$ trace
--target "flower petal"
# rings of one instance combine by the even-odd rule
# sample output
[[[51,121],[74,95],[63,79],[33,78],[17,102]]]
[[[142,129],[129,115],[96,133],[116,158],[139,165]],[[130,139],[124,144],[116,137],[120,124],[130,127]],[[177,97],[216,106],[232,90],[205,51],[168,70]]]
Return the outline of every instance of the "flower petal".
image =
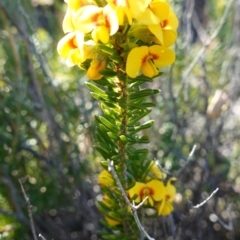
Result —
[[[68,59],[69,53],[72,49],[77,48],[77,45],[75,39],[76,34],[75,32],[71,32],[66,35],[59,41],[57,46],[57,50],[60,56],[66,59],[67,57]]]
[[[106,61],[107,60],[103,60],[93,59],[87,72],[87,77],[92,80],[98,80],[102,78],[104,76],[100,74],[99,71],[105,69],[107,64]]]
[[[178,27],[179,23],[178,19],[175,13],[175,12],[170,9],[169,16],[168,14],[167,21],[167,26],[171,26],[171,30],[172,29],[176,31]]]
[[[139,22],[146,25],[150,25],[159,24],[161,22],[160,18],[157,17],[151,10],[152,9],[147,8],[143,13],[136,18]]]
[[[174,51],[168,48],[163,46],[154,45],[150,47],[149,48],[150,53],[153,57],[154,64],[158,67],[163,67],[167,66],[171,64],[175,61],[175,55]]]
[[[88,5],[81,8],[74,14],[73,19],[73,23],[75,28],[80,31],[84,33],[88,33],[92,31],[96,25],[97,24],[96,20],[97,21],[99,15],[102,15],[102,8],[92,5]]]
[[[163,201],[159,206],[158,211],[158,215],[166,216],[170,214],[174,209],[172,205],[172,204],[167,201]]]
[[[170,29],[169,30],[167,29],[163,29],[163,40],[164,44],[163,45],[167,47],[171,46],[175,42],[177,35],[176,31],[174,31]]]
[[[118,18],[115,11],[108,5],[106,5],[103,9],[103,13],[105,20],[105,24],[108,29],[109,27],[109,31],[111,36],[117,32],[119,27],[118,20]]]
[[[156,1],[152,1],[151,5],[150,3],[150,8],[151,10],[154,14],[156,16],[161,20],[159,21],[165,21],[163,20],[167,19],[168,15],[169,15],[170,7],[168,3],[164,1],[158,0],[154,0]]]
[[[132,49],[128,55],[127,59],[126,68],[126,73],[132,78],[138,77],[137,76],[140,70],[141,66],[143,62],[144,57],[147,57],[149,51],[147,46],[143,46],[141,47],[137,47]]]
[[[156,201],[160,201],[164,199],[166,191],[165,192],[165,187],[162,181],[156,180],[158,179],[154,179],[152,180],[146,184],[149,188],[153,189],[154,193],[153,191],[152,198]]]
[[[173,202],[174,199],[176,194],[176,189],[174,185],[172,185],[170,181],[168,181],[166,187],[166,193],[165,197],[168,202]]]
[[[148,27],[150,31],[154,34],[162,46],[163,44],[164,46],[164,41],[162,28],[161,28],[160,24],[155,24],[157,25],[149,25]]]
[[[65,33],[67,33],[75,30],[75,28],[72,22],[72,14],[70,8],[68,8],[64,17],[62,25],[63,31]]]
[[[144,183],[140,182],[136,182],[133,188],[131,188],[128,192],[130,198],[132,198],[136,193],[138,196],[135,200],[135,202],[139,203],[141,201],[140,194],[143,188],[147,187],[146,186]]]
[[[167,173],[162,172],[154,161],[151,161],[151,166],[149,170],[149,174],[156,178],[157,178],[161,180],[165,179],[167,175],[165,174]]]
[[[100,172],[98,176],[98,183],[101,185],[110,186],[108,185],[113,185],[114,181],[113,182],[112,175],[106,170],[104,170]],[[104,199],[105,199],[107,202],[108,198],[106,195]]]
[[[152,61],[153,60],[150,60],[146,61],[142,64],[141,69],[141,71],[143,74],[144,75],[150,78],[151,78],[157,75],[159,71],[158,70]]]
[[[128,7],[129,7],[132,14],[133,18],[137,18],[146,10],[148,6],[151,1],[152,0],[126,0]]]

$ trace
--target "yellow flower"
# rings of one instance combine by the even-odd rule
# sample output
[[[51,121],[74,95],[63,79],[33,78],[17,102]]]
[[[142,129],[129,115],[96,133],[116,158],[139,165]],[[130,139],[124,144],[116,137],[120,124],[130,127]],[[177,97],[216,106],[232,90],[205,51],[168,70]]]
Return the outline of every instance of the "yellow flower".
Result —
[[[95,5],[95,2],[92,0],[64,0],[68,5],[68,7],[72,10],[76,11],[80,8],[86,5]]]
[[[74,32],[69,33],[62,38],[59,42],[57,46],[57,50],[60,56],[68,60],[69,63],[73,65],[81,63],[83,60],[81,54],[79,50],[79,46],[82,44],[83,34],[79,32],[74,31]]]
[[[65,1],[68,5],[68,7],[64,18],[63,21],[62,25],[64,33],[67,33],[76,30],[73,24],[73,19],[72,21],[73,16],[77,10],[84,6],[89,5],[95,5],[95,2],[92,0],[65,0]]]
[[[105,219],[107,223],[113,226],[115,226],[121,224],[120,220],[117,220],[113,219],[113,217],[111,216],[112,218],[106,217],[105,215]],[[112,214],[110,211],[109,215],[112,215]]]
[[[157,165],[154,161],[151,161],[150,169],[149,170],[149,174],[152,178],[156,178],[160,180],[164,180],[167,176],[167,174],[161,171]],[[146,178],[149,179],[149,177]]]
[[[102,43],[108,43],[109,39],[109,37],[116,33],[118,29],[118,20],[115,11],[108,5],[107,5],[103,8],[91,5],[90,5],[80,8],[74,15],[73,20],[73,24],[76,29],[86,34],[91,32],[93,40],[97,43],[99,39]]]
[[[169,13],[170,7],[168,3],[164,0],[150,0],[152,1],[147,1],[148,3],[147,7],[146,7],[142,13],[134,17],[141,23],[147,25],[151,25],[158,24],[164,20],[165,19],[166,19]],[[136,0],[134,1],[138,2]]]
[[[99,185],[112,186],[114,183],[112,176],[107,170],[103,170],[103,172],[102,170],[98,176],[98,181]],[[105,199],[107,199],[107,196],[105,196]]]
[[[132,36],[148,44],[152,42],[156,41],[156,37],[148,28],[148,26],[140,23],[134,23],[131,27],[129,31],[128,32],[128,36]]]
[[[178,20],[174,12],[170,9],[167,18],[163,19],[162,20],[159,24],[153,25],[149,25],[148,27],[151,32],[156,36],[157,40],[155,42],[167,47],[171,46],[175,41],[177,36],[177,32],[176,32],[178,25]]]
[[[137,19],[140,15],[144,13],[144,11],[148,8],[149,4],[152,1],[150,0],[126,0],[127,4],[127,5],[129,8],[131,12],[133,18]]]
[[[93,59],[87,72],[87,77],[92,80],[98,80],[102,78],[104,76],[98,72],[105,69],[107,65],[107,60],[105,59],[101,59],[103,60],[96,58],[94,59]]]
[[[114,212],[111,212],[111,211],[107,213],[107,216],[104,216],[105,219],[107,223],[113,226],[115,226],[121,224],[121,220],[115,217]],[[110,207],[114,204],[113,203],[111,199],[106,195],[104,195],[103,198],[102,202],[106,205]]]
[[[150,78],[151,78],[158,74],[159,71],[158,68],[170,65],[171,64],[175,61],[175,53],[170,49],[163,46],[155,45],[149,47],[145,46],[137,47],[132,49],[129,54],[127,58],[126,69],[126,73],[132,78],[138,77],[137,76],[140,71],[146,76]]]
[[[128,4],[127,0],[106,0],[111,7],[115,10],[118,18],[118,21],[119,25],[124,25],[125,15],[127,19],[129,24],[131,25],[132,23],[132,15],[129,7]]]
[[[165,195],[162,201],[156,205],[157,211],[158,211],[158,215],[162,215],[165,216],[170,214],[174,209],[171,203],[172,203],[175,197],[176,192],[176,188],[172,185],[171,180],[172,179],[169,179],[166,185],[165,190]]]
[[[68,65],[72,66],[73,65],[78,65],[85,61],[88,58],[92,58],[95,51],[96,51],[96,47],[94,43],[95,42],[90,41],[84,42],[84,34],[78,31],[74,31],[69,33],[62,38],[59,42],[57,46],[57,50],[60,56],[65,59],[67,60]]]
[[[163,200],[163,199],[165,195],[165,187],[162,181],[156,180],[158,179],[154,179],[146,183],[138,182],[135,183],[135,186],[128,191],[129,197],[132,198],[136,193],[137,195],[137,197],[135,201],[136,203],[140,203],[142,201],[148,196],[148,200],[143,204],[150,204],[150,206],[153,206],[155,201],[157,202]]]

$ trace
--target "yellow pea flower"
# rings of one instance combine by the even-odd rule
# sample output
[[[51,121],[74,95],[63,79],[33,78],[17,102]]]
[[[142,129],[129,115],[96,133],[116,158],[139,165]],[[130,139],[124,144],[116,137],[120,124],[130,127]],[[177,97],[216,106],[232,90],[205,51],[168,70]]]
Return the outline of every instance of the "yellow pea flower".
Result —
[[[65,0],[65,1],[68,5],[68,7],[65,15],[63,21],[62,26],[64,33],[67,33],[76,30],[73,24],[73,19],[72,21],[73,16],[77,10],[84,6],[89,5],[95,5],[95,2],[92,0]]]
[[[88,58],[92,58],[96,50],[95,42],[91,41],[84,42],[84,34],[78,31],[74,31],[69,33],[62,38],[59,42],[57,46],[57,50],[59,54],[62,58],[66,59],[69,66],[78,65],[82,63]]]
[[[87,77],[92,80],[98,80],[102,78],[104,76],[98,72],[101,70],[104,70],[106,68],[107,64],[107,63],[106,59],[102,59],[94,58],[91,63],[89,68],[87,72]]]
[[[128,36],[132,36],[148,44],[156,41],[156,37],[148,28],[148,26],[140,23],[133,23],[129,31],[128,32]]]
[[[76,29],[86,34],[92,32],[92,37],[95,42],[99,40],[103,43],[108,43],[109,39],[109,37],[116,33],[118,29],[118,19],[114,10],[108,5],[104,6],[103,8],[91,5],[89,5],[81,8],[74,14],[73,19],[73,24]]]
[[[57,50],[59,54],[62,58],[67,59],[70,64],[73,65],[81,63],[83,61],[79,47],[82,43],[83,35],[82,33],[74,31],[74,32],[69,33],[62,38],[59,42],[57,46]]]
[[[126,0],[127,6],[129,7],[132,17],[136,19],[139,17],[139,19],[141,15],[145,12],[149,5],[151,1],[152,0]]]
[[[62,25],[63,31],[65,33],[71,32],[76,30],[75,29],[75,28],[72,22],[72,11],[68,8],[64,17]]]
[[[98,176],[98,181],[99,185],[112,186],[114,183],[114,181],[111,174],[106,170],[103,170],[103,172],[102,170]],[[104,197],[107,198],[107,197],[108,196]]]
[[[162,215],[165,216],[170,214],[174,209],[171,203],[172,203],[175,197],[176,193],[176,189],[172,184],[170,179],[167,183],[165,187],[165,195],[163,199],[160,203],[156,204],[157,212],[158,210],[158,215]]]
[[[111,7],[116,11],[118,17],[119,23],[119,25],[123,25],[124,23],[124,18],[126,15],[129,24],[131,25],[132,23],[132,19],[135,18],[135,19],[145,12],[144,11],[148,8],[148,6],[151,1],[152,0],[106,0]]]
[[[149,204],[150,206],[154,206],[154,201],[158,202],[159,201],[163,200],[163,199],[165,195],[165,187],[162,181],[156,180],[158,179],[154,179],[146,183],[138,182],[135,183],[134,187],[129,190],[128,191],[129,197],[131,198],[136,194],[138,196],[135,201],[136,203],[140,203],[142,201],[148,196],[148,200],[143,204]]]
[[[121,222],[121,220],[117,218],[116,217],[114,214],[114,212],[111,212],[111,211],[107,213],[107,216],[104,216],[105,219],[107,223],[113,226],[119,225]],[[111,207],[113,203],[111,199],[106,195],[104,195],[102,201],[104,204],[110,207]],[[108,173],[105,169],[104,171],[105,171]],[[103,173],[106,174],[105,172]]]
[[[164,0],[151,0],[147,6],[141,14],[135,17],[137,20],[139,22],[146,25],[151,25],[158,24],[164,20],[165,19],[166,19],[169,13],[170,7],[168,3]],[[136,0],[134,1],[138,2]]]
[[[164,180],[167,176],[167,174],[161,171],[157,165],[154,161],[151,161],[150,169],[149,170],[149,174],[152,178],[156,178],[160,180]],[[149,177],[146,178],[149,179]]]
[[[156,36],[157,40],[156,42],[164,46],[168,47],[172,45],[175,41],[177,36],[177,32],[176,32],[178,25],[178,20],[175,13],[170,9],[168,16],[160,22],[160,24],[153,25],[149,25],[148,27],[151,32]]]
[[[129,54],[127,58],[126,69],[126,73],[132,78],[138,77],[137,76],[140,71],[146,76],[150,78],[151,78],[157,75],[159,71],[158,68],[170,65],[171,64],[175,61],[175,53],[170,49],[163,46],[155,45],[149,47],[145,46],[137,47],[132,49]]]
[[[80,8],[86,5],[95,5],[95,1],[91,0],[64,0],[68,5],[68,7],[72,10],[76,11]]]
[[[128,4],[127,0],[106,0],[110,6],[114,9],[117,15],[118,19],[119,26],[120,25],[124,25],[125,15],[127,19],[129,24],[131,25],[132,23],[132,15],[129,7]]]

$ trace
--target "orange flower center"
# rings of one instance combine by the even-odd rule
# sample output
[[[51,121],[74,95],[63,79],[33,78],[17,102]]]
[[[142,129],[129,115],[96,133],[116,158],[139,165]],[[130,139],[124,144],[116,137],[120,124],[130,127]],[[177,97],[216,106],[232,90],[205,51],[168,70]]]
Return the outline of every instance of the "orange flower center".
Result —
[[[164,20],[164,21],[160,23],[161,27],[164,28],[168,25],[168,20]]]
[[[76,40],[77,39],[74,38],[70,39],[68,43],[71,48],[73,48],[73,49],[78,47],[77,44]]]
[[[143,198],[147,196],[151,196],[154,195],[154,190],[153,189],[148,187],[145,187],[141,189],[139,194],[141,198]]]
[[[144,56],[142,59],[142,63],[146,63],[144,62],[151,60],[149,61],[154,60],[155,60],[159,58],[159,56],[158,55],[153,53],[149,53],[149,54]]]

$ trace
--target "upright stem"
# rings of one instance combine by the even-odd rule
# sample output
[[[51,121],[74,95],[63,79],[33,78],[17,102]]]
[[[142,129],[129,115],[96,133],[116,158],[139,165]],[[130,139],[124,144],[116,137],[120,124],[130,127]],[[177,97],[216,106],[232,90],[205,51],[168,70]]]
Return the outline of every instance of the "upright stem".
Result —
[[[123,107],[120,107],[121,119],[121,123],[120,130],[121,128],[119,135],[122,136],[120,135],[126,136],[127,134],[127,116],[128,96],[128,92],[127,85],[128,87],[127,80],[127,75],[123,82],[120,78],[116,82],[116,83],[119,89],[119,93],[120,91],[122,95],[122,98],[126,104],[123,105]],[[118,142],[118,151],[120,155],[120,159],[123,169],[121,174],[124,179],[126,176],[126,162],[127,158],[126,153],[126,143],[125,143],[120,139]]]

